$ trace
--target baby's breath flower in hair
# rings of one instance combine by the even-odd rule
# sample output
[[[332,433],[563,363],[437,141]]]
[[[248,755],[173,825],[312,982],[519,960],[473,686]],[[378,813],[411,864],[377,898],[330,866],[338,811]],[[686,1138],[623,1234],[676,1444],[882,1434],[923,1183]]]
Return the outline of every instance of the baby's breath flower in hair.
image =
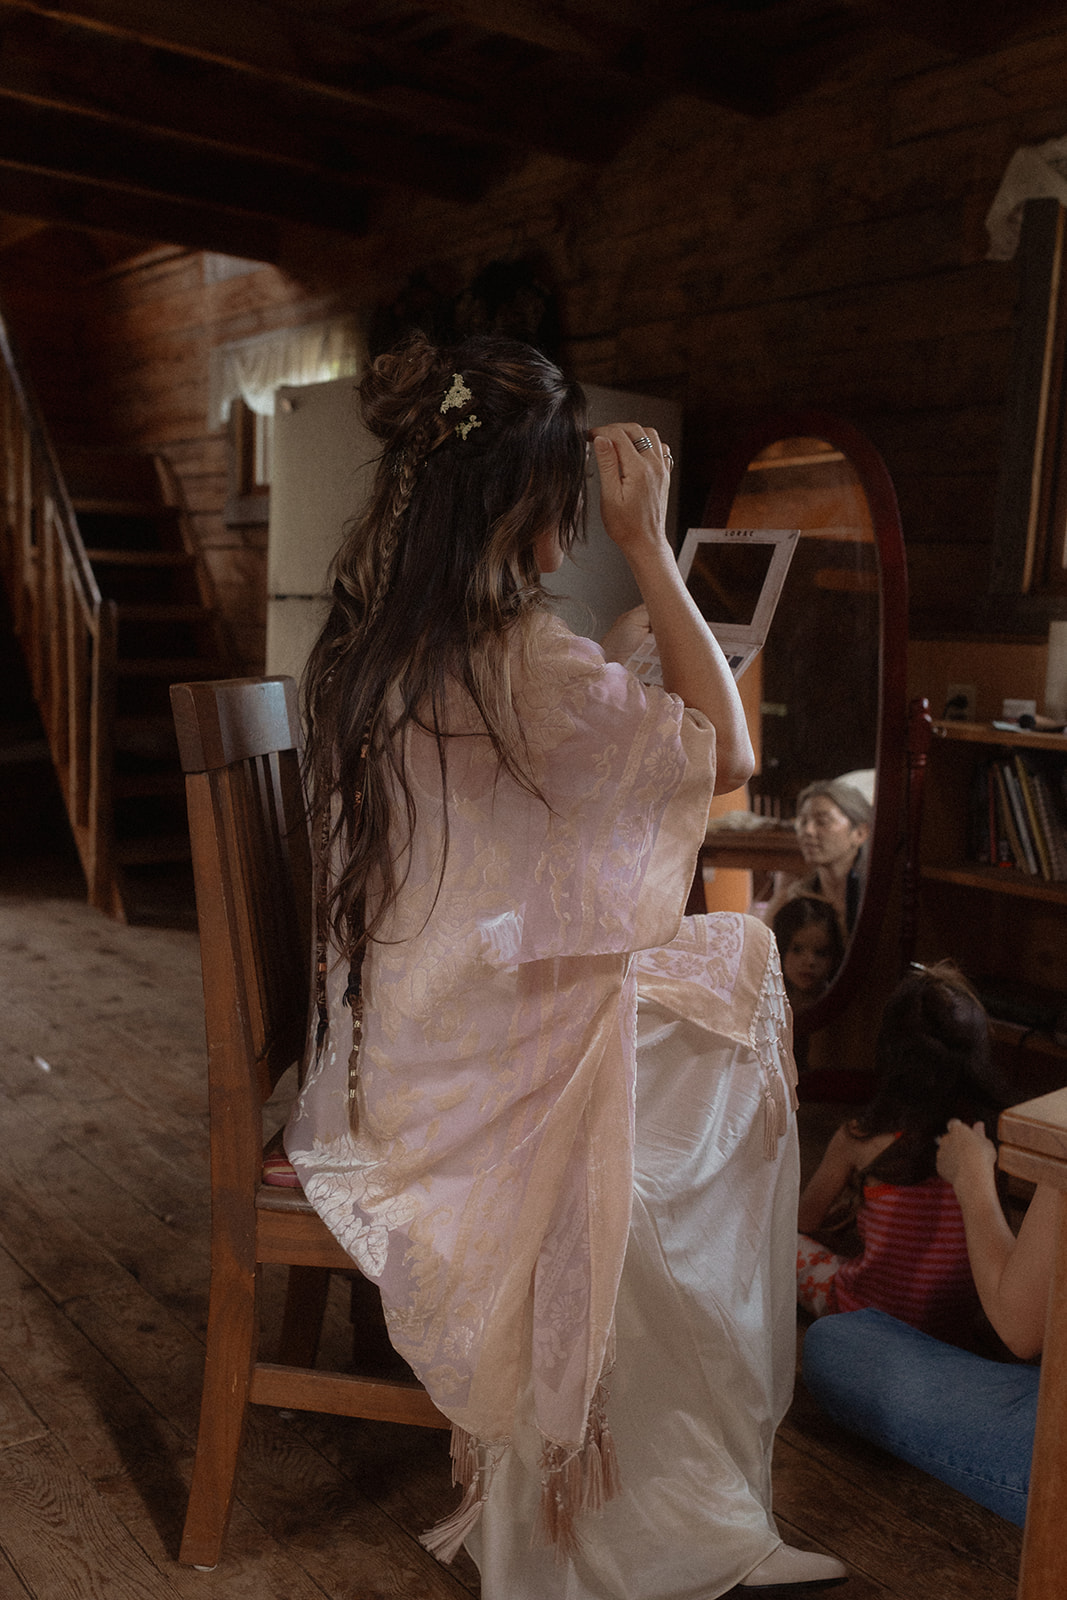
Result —
[[[454,373],[451,386],[444,394],[439,408],[441,413],[453,408],[462,409],[473,400],[473,395],[460,373]]]

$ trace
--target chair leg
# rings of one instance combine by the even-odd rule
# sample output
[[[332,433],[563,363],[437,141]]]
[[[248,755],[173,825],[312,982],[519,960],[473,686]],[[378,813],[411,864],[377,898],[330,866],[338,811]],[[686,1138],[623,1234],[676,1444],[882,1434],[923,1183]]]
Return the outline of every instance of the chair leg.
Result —
[[[242,1270],[230,1258],[223,1266],[213,1265],[211,1283],[205,1369],[198,1435],[190,1494],[179,1555],[182,1564],[210,1568],[217,1564],[230,1519],[234,1494],[237,1460],[243,1433],[252,1373],[257,1353],[258,1326],[255,1272]]]
[[[281,1365],[312,1367],[315,1363],[328,1294],[330,1273],[327,1269],[292,1265],[288,1271],[287,1289],[279,1347],[278,1360]]]
[[[352,1275],[350,1291],[350,1319],[353,1330],[353,1370],[366,1376],[415,1378],[409,1366],[393,1347],[389,1339],[380,1293],[376,1284],[359,1273]]]

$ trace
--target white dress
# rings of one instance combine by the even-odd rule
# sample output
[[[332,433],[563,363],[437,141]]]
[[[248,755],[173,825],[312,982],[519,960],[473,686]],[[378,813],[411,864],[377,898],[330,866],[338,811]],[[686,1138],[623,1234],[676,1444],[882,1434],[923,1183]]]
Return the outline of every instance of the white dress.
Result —
[[[617,1350],[607,1411],[617,1450],[622,1492],[601,1511],[579,1520],[580,1555],[561,1565],[551,1549],[530,1545],[539,1496],[538,1435],[527,1426],[496,1470],[480,1525],[466,1542],[480,1569],[483,1600],[710,1600],[723,1594],[781,1543],[771,1515],[770,1465],[774,1434],[791,1399],[795,1356],[794,1233],[800,1171],[794,1119],[767,1159],[767,1052],[684,1019],[649,994],[640,979],[634,1209],[616,1309]],[[779,982],[772,955],[767,987]],[[790,1062],[780,1063],[786,1086],[791,1080]],[[778,1004],[772,992],[762,1001],[772,1012]]]
[[[484,1600],[712,1600],[758,1564],[779,1542],[770,1518],[769,1453],[794,1371],[796,1152],[787,1010],[773,937],[763,924],[738,916],[680,918],[713,787],[715,733],[705,717],[605,661],[599,650],[546,618],[512,664],[512,690],[542,801],[501,773],[490,743],[475,729],[449,739],[447,792],[443,792],[434,740],[412,731],[405,747],[419,823],[410,842],[397,835],[405,884],[363,965],[363,1039],[352,1071],[353,1013],[343,1002],[348,963],[336,960],[327,974],[327,1030],[309,1065],[285,1140],[307,1195],[363,1272],[380,1285],[391,1338],[452,1423],[464,1503],[427,1541],[444,1558],[466,1538],[482,1568]],[[622,1496],[591,1512],[613,1455],[602,1439],[602,1382],[615,1346],[607,1419],[616,1442]],[[574,1560],[531,1544],[542,1517],[564,1550],[573,1525],[585,1543]],[[465,728],[461,698],[451,726]]]

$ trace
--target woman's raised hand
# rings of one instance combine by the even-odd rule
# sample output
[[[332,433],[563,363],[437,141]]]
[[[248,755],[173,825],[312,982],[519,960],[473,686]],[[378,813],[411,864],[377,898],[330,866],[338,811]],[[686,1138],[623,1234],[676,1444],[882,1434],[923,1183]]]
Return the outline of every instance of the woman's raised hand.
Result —
[[[742,704],[726,659],[683,581],[665,530],[672,455],[655,431],[631,422],[596,428],[591,432],[601,483],[601,513],[605,530],[624,555],[647,608],[649,625],[656,638],[664,688],[710,719],[716,730],[715,793],[733,792],[752,775],[754,758]],[[616,643],[614,628],[610,636],[613,660]]]
[[[666,517],[672,459],[669,447],[663,444],[655,430],[635,423],[619,423],[593,429],[591,436],[600,479],[602,522],[609,536],[625,553],[666,543]]]

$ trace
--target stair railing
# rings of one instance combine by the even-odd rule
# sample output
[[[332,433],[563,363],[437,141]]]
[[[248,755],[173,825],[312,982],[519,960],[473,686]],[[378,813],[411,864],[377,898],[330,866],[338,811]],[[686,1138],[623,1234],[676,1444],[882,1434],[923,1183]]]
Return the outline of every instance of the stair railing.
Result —
[[[17,362],[8,328],[0,315],[0,573],[8,593],[15,631],[23,650],[88,887],[89,903],[112,915],[123,916],[113,857],[113,804],[111,788],[116,692],[117,606],[101,597],[57,461],[33,393]]]

